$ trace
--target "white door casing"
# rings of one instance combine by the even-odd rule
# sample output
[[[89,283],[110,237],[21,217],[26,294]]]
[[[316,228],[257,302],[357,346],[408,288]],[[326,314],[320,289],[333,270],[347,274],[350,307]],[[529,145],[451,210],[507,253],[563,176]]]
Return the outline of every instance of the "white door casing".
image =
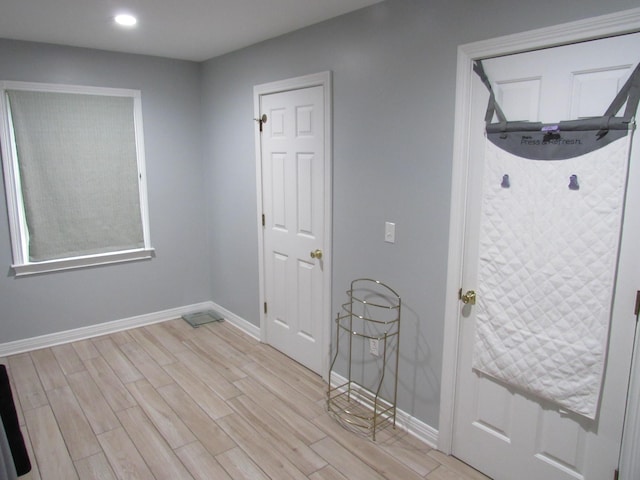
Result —
[[[479,153],[483,151],[483,140],[467,127],[472,113],[472,107],[481,105],[483,115],[488,93],[475,88],[479,82],[472,76],[471,66],[472,60],[563,44],[621,33],[640,30],[640,9],[617,14],[594,19],[460,47],[459,52],[454,163],[454,182],[452,188],[452,216],[450,244],[447,311],[446,316],[439,442],[439,448],[447,453],[456,452],[454,434],[457,421],[465,421],[454,411],[461,406],[461,396],[468,396],[470,392],[461,392],[456,381],[463,379],[469,366],[463,352],[470,348],[465,343],[465,329],[472,320],[469,311],[461,309],[457,296],[459,288],[474,289],[466,275],[472,275],[462,259],[469,226],[464,220],[474,217],[468,206],[478,192],[467,188],[467,181],[472,179],[478,174],[472,170]],[[556,450],[556,457],[581,455],[567,452],[568,444],[561,434],[575,427],[563,429],[562,423],[570,422],[569,417],[560,416],[553,412],[546,411],[543,416],[548,428],[550,418],[555,414],[559,423],[553,426],[553,443],[543,446],[543,450]],[[491,400],[486,404],[494,406],[493,413],[486,412],[496,424],[505,418],[503,407],[497,407],[502,398],[510,397],[511,393],[488,385],[486,393]],[[608,413],[600,419],[599,431],[602,435],[612,437],[619,435],[620,419],[609,421]],[[510,464],[512,457],[494,456],[492,462]],[[568,478],[580,478],[577,473],[571,473],[571,462],[562,465],[568,473]],[[612,331],[612,345],[620,339],[621,332]],[[627,245],[637,244],[638,238],[635,231],[636,237],[626,238]],[[603,396],[603,412],[613,404]],[[616,395],[625,398],[626,384]],[[614,474],[612,469],[601,478],[608,478]],[[606,380],[610,384],[615,381],[609,373]],[[625,347],[627,359],[630,354],[628,342]],[[625,255],[625,245],[623,241],[621,256]],[[624,411],[624,401],[617,406]],[[579,458],[575,462],[583,462],[589,459]],[[637,174],[637,170],[631,169],[631,175]],[[484,98],[478,99],[478,91]],[[631,63],[637,62],[640,58],[635,58]],[[506,431],[505,438],[512,433]],[[616,303],[616,308],[624,307]],[[530,115],[527,111],[522,116]],[[621,275],[626,275],[622,268]]]
[[[257,127],[256,142],[260,268],[260,296],[265,306],[261,311],[261,340],[273,346],[300,363],[326,378],[328,371],[328,344],[330,324],[331,260],[331,149],[330,74],[326,72],[257,86],[253,89],[256,120],[267,115],[267,121],[262,124],[262,134]],[[315,255],[316,250],[322,252],[321,258]]]

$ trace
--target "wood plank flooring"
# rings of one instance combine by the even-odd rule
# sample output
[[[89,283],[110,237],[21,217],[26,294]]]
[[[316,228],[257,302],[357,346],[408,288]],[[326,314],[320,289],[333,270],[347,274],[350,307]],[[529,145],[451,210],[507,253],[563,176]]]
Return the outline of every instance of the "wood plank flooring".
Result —
[[[20,422],[33,465],[32,472],[20,478],[32,480],[115,479],[219,480],[234,479],[268,480],[358,480],[391,479],[414,480],[478,480],[487,478],[464,464],[431,448],[399,429],[386,428],[377,435],[377,443],[343,428],[325,412],[326,386],[320,378],[272,348],[258,342],[226,322],[208,324],[195,329],[180,319],[0,359],[1,363],[7,364]]]

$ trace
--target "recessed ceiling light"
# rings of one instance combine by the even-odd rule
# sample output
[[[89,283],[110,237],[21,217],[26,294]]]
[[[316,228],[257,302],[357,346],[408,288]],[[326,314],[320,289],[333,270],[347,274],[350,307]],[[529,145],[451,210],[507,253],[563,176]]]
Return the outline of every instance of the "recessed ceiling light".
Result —
[[[116,23],[122,26],[126,26],[129,27],[133,26],[137,24],[137,18],[131,15],[127,14],[120,14],[116,16],[115,15],[114,19]]]

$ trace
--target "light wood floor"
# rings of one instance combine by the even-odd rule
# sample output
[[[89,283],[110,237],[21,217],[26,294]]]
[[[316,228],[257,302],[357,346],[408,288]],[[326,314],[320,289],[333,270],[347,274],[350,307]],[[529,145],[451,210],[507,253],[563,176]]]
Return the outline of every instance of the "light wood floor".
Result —
[[[8,365],[14,396],[34,470],[21,478],[49,480],[98,479],[161,479],[176,480],[275,479],[350,480],[401,479],[458,480],[487,479],[473,469],[426,446],[401,430],[386,429],[378,434],[377,443],[346,430],[327,414],[324,404],[326,387],[320,378],[273,349],[258,342],[226,322],[209,324],[195,329],[180,319],[168,322],[4,358],[0,361]]]

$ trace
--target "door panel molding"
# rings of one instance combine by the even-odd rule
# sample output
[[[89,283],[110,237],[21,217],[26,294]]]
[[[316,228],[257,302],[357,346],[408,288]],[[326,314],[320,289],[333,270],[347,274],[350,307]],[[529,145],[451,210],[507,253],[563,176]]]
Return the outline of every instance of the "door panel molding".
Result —
[[[322,317],[324,321],[322,337],[322,378],[328,381],[330,327],[331,327],[332,245],[332,115],[331,107],[332,89],[332,78],[330,70],[313,74],[266,83],[254,86],[253,92],[254,100],[254,119],[261,119],[260,105],[262,96],[277,93],[311,87],[321,86],[323,90],[324,127],[324,200],[325,220],[322,228],[325,241],[323,255],[326,260],[324,264],[324,296],[322,304]],[[256,167],[257,221],[258,235],[260,319],[260,338],[262,342],[266,342],[266,315],[262,304],[265,298],[265,271],[263,219],[262,215],[264,211],[262,181],[263,176],[260,128],[256,126],[254,136]]]
[[[471,100],[472,68],[474,60],[523,52],[640,31],[640,8],[612,14],[464,45],[458,47],[454,139],[452,166],[452,186],[447,285],[440,408],[438,447],[441,451],[451,454],[453,445],[454,409],[456,394],[456,382],[460,327],[464,319],[460,314],[458,291],[473,287],[463,285],[463,252],[465,236],[465,222],[466,188],[469,171],[469,141],[470,137],[469,122]],[[621,465],[625,465],[625,452],[635,452],[640,446],[640,428],[630,428],[637,432],[633,439],[625,435]],[[637,409],[635,416],[628,412],[628,418],[638,418],[640,398],[632,398],[635,390],[632,385],[628,409]],[[640,365],[640,360],[636,354],[634,362]]]

